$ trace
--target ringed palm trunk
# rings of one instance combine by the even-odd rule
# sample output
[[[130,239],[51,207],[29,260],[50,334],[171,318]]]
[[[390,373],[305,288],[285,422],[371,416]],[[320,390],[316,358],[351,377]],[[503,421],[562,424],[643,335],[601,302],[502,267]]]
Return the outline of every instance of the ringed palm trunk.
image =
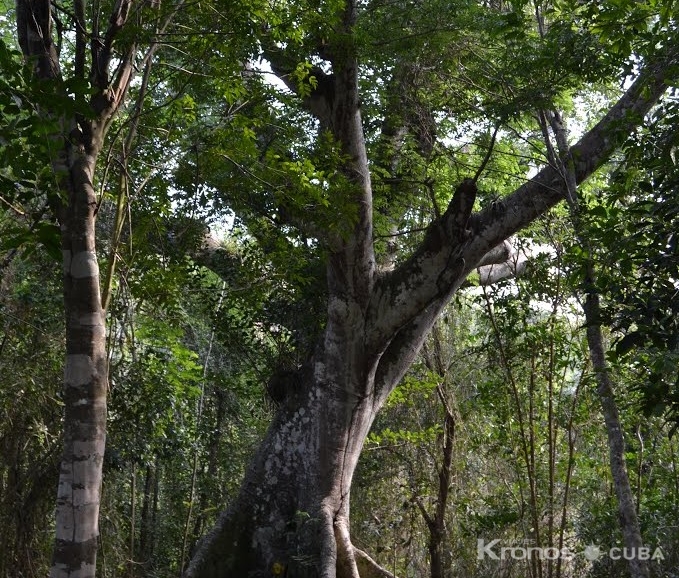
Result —
[[[46,108],[40,114],[58,121],[59,126],[72,128],[69,135],[55,134],[52,138],[58,152],[52,163],[59,192],[52,197],[53,216],[59,221],[63,259],[63,287],[66,336],[63,395],[64,409],[63,449],[57,494],[55,540],[50,578],[87,578],[95,576],[102,466],[105,442],[107,378],[107,361],[105,351],[105,321],[101,303],[95,240],[95,219],[97,204],[93,183],[96,160],[109,118],[117,109],[126,89],[129,78],[127,73],[122,79],[125,86],[112,93],[115,97],[93,111],[98,121],[70,118],[63,110]],[[17,36],[24,55],[33,62],[35,75],[59,94],[62,81],[58,50],[52,39],[51,4],[45,0],[19,0],[16,6]],[[81,30],[76,37],[76,74],[84,76],[85,37]],[[130,66],[124,65],[120,69],[124,73]]]
[[[100,299],[99,275],[94,232],[96,200],[92,183],[95,156],[77,155],[69,170],[68,189],[69,198],[67,208],[63,213],[61,232],[63,256],[63,285],[66,322],[66,352],[64,378],[64,446],[59,478],[56,514],[56,538],[50,578],[86,577],[95,575],[99,509],[105,437],[107,380],[107,361],[105,349],[105,321]]]
[[[106,423],[107,363],[105,348],[105,322],[99,285],[99,274],[95,242],[95,224],[97,201],[93,185],[95,166],[107,130],[125,98],[133,73],[137,45],[131,41],[113,57],[114,42],[127,23],[133,0],[117,0],[106,15],[98,5],[92,9],[89,31],[85,0],[74,0],[72,8],[74,50],[69,56],[73,78],[90,82],[94,91],[81,97],[90,99],[88,114],[68,112],[47,102],[39,112],[62,128],[51,137],[58,156],[51,159],[59,192],[51,197],[53,213],[60,225],[63,257],[63,288],[66,325],[66,348],[63,395],[64,409],[64,445],[57,492],[55,545],[50,578],[90,578],[95,576],[99,510]],[[64,85],[60,61],[60,46],[54,43],[52,3],[48,0],[16,0],[17,37],[24,56],[32,63],[35,76],[56,93],[56,104],[72,99]],[[99,22],[108,22],[106,30],[99,30]],[[115,72],[111,78],[111,61],[115,61]],[[151,58],[155,49],[154,44],[146,55]],[[160,28],[167,26],[172,16]]]

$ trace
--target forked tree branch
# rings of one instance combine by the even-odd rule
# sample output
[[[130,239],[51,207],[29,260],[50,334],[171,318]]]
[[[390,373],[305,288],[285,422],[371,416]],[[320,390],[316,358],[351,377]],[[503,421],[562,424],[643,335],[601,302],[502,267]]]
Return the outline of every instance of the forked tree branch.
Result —
[[[423,243],[413,256],[400,267],[387,274],[376,284],[371,307],[371,348],[378,352],[391,343],[392,336],[413,323],[417,317],[447,301],[469,273],[478,267],[485,257],[506,239],[526,226],[567,197],[567,185],[557,168],[547,165],[532,179],[502,201],[468,218],[466,226],[464,207],[454,216],[458,203],[455,194],[445,215],[431,225]],[[678,64],[679,49],[675,45],[666,47],[658,58],[646,65],[636,80],[605,116],[570,149],[577,183],[581,183],[605,162],[628,134],[643,122],[644,117],[667,89],[666,75]],[[413,336],[414,342],[421,342],[421,336]]]

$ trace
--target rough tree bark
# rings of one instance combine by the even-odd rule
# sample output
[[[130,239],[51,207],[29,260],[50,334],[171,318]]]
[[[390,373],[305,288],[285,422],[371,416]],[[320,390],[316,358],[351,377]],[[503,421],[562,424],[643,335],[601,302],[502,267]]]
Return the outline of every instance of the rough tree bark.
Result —
[[[106,429],[107,362],[105,350],[105,313],[101,304],[98,263],[95,242],[95,223],[97,200],[93,183],[96,163],[108,125],[124,99],[133,71],[132,55],[137,51],[133,44],[115,55],[119,60],[114,78],[110,77],[109,66],[113,56],[112,42],[127,20],[132,0],[118,0],[110,16],[108,28],[102,36],[97,29],[86,32],[84,0],[75,0],[73,16],[75,23],[75,58],[73,70],[76,78],[89,79],[95,89],[90,101],[91,114],[72,114],[46,105],[42,113],[60,124],[62,133],[53,135],[57,155],[51,159],[58,190],[51,192],[51,206],[60,226],[63,257],[63,288],[66,325],[66,351],[63,388],[64,420],[63,450],[57,495],[55,544],[50,577],[55,578],[87,578],[95,575],[101,481]],[[18,0],[16,15],[18,40],[25,57],[33,63],[36,77],[63,102],[69,99],[62,75],[57,47],[53,39],[51,3],[47,0]],[[86,77],[86,56],[88,43],[91,51],[92,66]]]
[[[344,173],[354,185],[353,203],[358,216],[351,235],[323,239],[329,248],[327,264],[328,298],[326,326],[310,364],[299,372],[297,384],[283,401],[259,449],[251,463],[238,496],[203,541],[185,574],[191,578],[284,575],[288,577],[358,578],[360,555],[351,543],[349,532],[349,501],[352,477],[365,439],[377,412],[412,362],[436,318],[469,273],[483,261],[486,265],[506,259],[506,251],[493,249],[567,196],[561,173],[549,165],[499,204],[472,215],[477,185],[469,179],[458,186],[446,211],[430,225],[421,245],[406,262],[389,272],[376,272],[372,241],[372,193],[360,114],[355,53],[348,45],[356,9],[350,1],[343,18],[342,51],[325,50],[334,68],[331,75],[315,69],[319,87],[305,100],[308,110],[318,118],[322,128],[331,131],[348,159]],[[663,67],[676,58],[674,53],[647,67],[609,113],[571,149],[577,182],[582,182],[608,158],[622,137],[638,124],[664,91]]]

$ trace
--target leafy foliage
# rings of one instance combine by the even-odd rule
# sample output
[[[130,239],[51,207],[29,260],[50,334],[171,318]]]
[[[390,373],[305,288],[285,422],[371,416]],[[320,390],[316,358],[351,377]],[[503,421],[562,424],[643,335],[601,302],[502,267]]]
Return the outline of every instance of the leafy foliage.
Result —
[[[159,41],[146,92],[133,83],[129,108],[111,123],[104,161],[97,167],[98,233],[102,271],[115,269],[108,312],[111,383],[100,567],[101,576],[178,576],[194,544],[238,491],[242,475],[274,407],[264,385],[279,371],[295,370],[308,361],[326,322],[326,237],[346,238],[356,225],[356,209],[341,147],[302,106],[321,87],[329,49],[359,56],[362,115],[373,183],[376,256],[385,270],[406,260],[422,237],[424,228],[444,210],[456,182],[478,176],[477,208],[497,206],[547,158],[537,111],[557,108],[586,125],[580,102],[597,109],[641,62],[676,36],[675,3],[665,0],[602,2],[371,1],[360,3],[353,35],[340,32],[343,2],[182,3],[173,26],[154,39],[153,27],[131,26],[116,41],[116,48]],[[602,430],[572,292],[591,257],[601,267],[596,286],[605,298],[604,323],[609,326],[628,449],[627,458],[646,535],[671,553],[657,574],[676,570],[677,449],[662,419],[638,416],[635,409],[641,399],[648,415],[679,416],[677,185],[679,104],[673,91],[584,196],[581,211],[590,248],[574,243],[560,209],[523,233],[518,246],[550,245],[521,278],[487,289],[471,288],[447,310],[423,352],[374,423],[352,493],[354,539],[401,576],[427,574],[427,517],[438,503],[448,413],[454,417],[451,495],[445,513],[446,569],[462,576],[488,576],[498,568],[475,558],[478,536],[573,546],[619,540]],[[55,123],[37,112],[42,108],[87,118],[93,88],[73,72],[71,3],[55,6],[66,26],[61,30],[65,80],[59,90],[36,82],[9,43],[0,41],[0,376],[0,576],[44,574],[48,561],[61,420],[60,381],[63,322],[54,258],[60,258],[57,228],[48,216],[58,176],[52,169]],[[620,575],[623,567],[605,561],[587,567],[580,559],[571,575]],[[173,6],[142,6],[139,15],[161,23]],[[273,84],[282,57],[292,72]],[[536,567],[522,566],[505,569],[525,576]],[[667,70],[668,82],[675,82],[677,70]]]
[[[609,300],[608,317],[615,328],[623,332],[615,347],[616,356],[628,358],[636,373],[645,408],[649,414],[668,414],[675,421],[678,415],[677,382],[679,375],[676,350],[679,343],[679,332],[676,324],[677,280],[679,276],[676,236],[677,215],[676,194],[677,174],[673,152],[677,145],[676,132],[671,128],[677,117],[677,103],[671,96],[657,111],[645,131],[629,143],[625,151],[625,162],[616,172],[610,190],[605,191],[601,202],[593,202],[589,214],[591,234],[610,252],[600,258],[607,266],[599,282]]]

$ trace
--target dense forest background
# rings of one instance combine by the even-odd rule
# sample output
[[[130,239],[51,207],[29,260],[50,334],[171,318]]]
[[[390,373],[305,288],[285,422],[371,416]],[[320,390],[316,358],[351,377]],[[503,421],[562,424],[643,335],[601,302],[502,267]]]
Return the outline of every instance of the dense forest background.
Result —
[[[411,365],[378,414],[362,449],[351,490],[351,541],[372,559],[360,576],[440,577],[679,577],[679,286],[679,119],[676,3],[666,0],[593,2],[565,1],[371,0],[356,3],[349,42],[340,0],[125,2],[69,0],[44,4],[61,69],[49,78],[21,41],[23,1],[5,5],[0,23],[0,577],[45,577],[53,565],[55,515],[65,428],[64,357],[67,347],[62,266],[64,175],[55,159],[73,127],[104,126],[93,167],[91,197],[105,333],[108,409],[95,573],[103,578],[181,576],[220,513],[237,498],[246,468],[326,328],[326,265],[335,246],[325,238],[345,238],[357,219],[343,150],[314,105],[344,50],[357,59],[361,117],[374,194],[372,236],[379,271],[399,268],[426,238],[428,224],[442,217],[458,184],[472,178],[478,187],[473,210],[504,211],[506,197],[548,164],[572,184],[564,201],[507,239],[504,260],[473,271],[446,305]],[[585,183],[570,182],[568,147],[594,126],[649,64],[660,61],[664,87],[651,110],[622,131],[609,129],[618,149]],[[613,462],[615,414],[624,445],[621,453],[638,528],[653,557],[640,569],[608,551],[626,545]],[[83,49],[100,41],[110,51],[110,86],[131,72],[110,108],[97,108],[97,97],[108,92]],[[479,540],[500,546],[567,549],[574,556],[493,558],[480,551]],[[591,342],[595,327],[603,338],[604,368]],[[270,575],[285,575],[285,566],[273,564]],[[306,512],[298,510],[294,524],[303,525]]]

